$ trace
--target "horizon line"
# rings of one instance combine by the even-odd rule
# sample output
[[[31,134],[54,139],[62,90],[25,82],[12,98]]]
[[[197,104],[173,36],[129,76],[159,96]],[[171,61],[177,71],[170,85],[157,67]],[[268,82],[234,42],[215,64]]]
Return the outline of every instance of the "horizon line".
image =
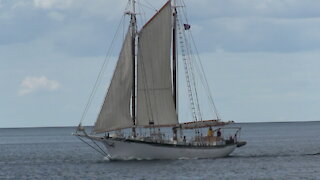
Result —
[[[320,122],[320,120],[310,120],[308,121],[276,121],[260,122],[236,122],[233,124],[250,124],[267,123],[301,123],[316,122]],[[79,125],[73,126],[68,126],[70,125],[66,126],[68,125],[64,126],[31,126],[27,127],[29,126],[21,127],[0,127],[0,129],[24,129],[41,128],[67,128],[76,127]],[[93,125],[85,125],[85,127],[93,127]]]

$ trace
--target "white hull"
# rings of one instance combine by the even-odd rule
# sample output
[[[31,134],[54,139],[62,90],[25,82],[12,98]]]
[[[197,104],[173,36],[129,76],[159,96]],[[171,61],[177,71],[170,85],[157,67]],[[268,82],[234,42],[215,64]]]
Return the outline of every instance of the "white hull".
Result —
[[[225,146],[215,147],[206,147],[184,146],[178,146],[162,144],[150,143],[136,142],[132,142],[110,139],[103,139],[105,140],[100,140],[105,146],[110,159],[114,160],[115,159],[127,160],[132,159],[184,159],[207,158],[216,158],[228,156],[231,152],[232,153],[237,146],[234,144]]]

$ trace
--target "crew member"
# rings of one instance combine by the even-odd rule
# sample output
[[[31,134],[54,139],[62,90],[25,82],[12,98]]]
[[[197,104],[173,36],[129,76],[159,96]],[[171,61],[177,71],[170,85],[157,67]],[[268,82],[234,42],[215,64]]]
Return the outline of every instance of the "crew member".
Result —
[[[213,137],[213,132],[212,127],[209,127],[207,136],[209,137]]]
[[[175,127],[172,128],[173,132],[173,140],[176,141],[177,141],[177,128]]]
[[[222,132],[221,134],[221,128],[219,128],[217,132],[217,136],[220,137],[221,137]]]

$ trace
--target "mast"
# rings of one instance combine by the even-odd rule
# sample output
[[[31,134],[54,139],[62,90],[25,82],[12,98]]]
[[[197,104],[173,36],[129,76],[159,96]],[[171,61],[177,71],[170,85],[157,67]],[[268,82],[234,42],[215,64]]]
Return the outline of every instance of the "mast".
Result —
[[[132,8],[133,12],[131,14],[131,21],[132,39],[132,76],[133,80],[132,87],[132,111],[133,129],[132,127],[133,136],[136,137],[135,124],[136,126],[136,88],[135,90],[136,82],[135,76],[136,74],[136,70],[135,66],[136,62],[135,53],[136,49],[135,45],[136,27],[136,22],[135,5],[135,0],[131,0],[132,2]]]
[[[176,0],[173,0],[173,8],[174,6],[173,15],[173,30],[172,47],[173,45],[172,52],[172,60],[173,78],[173,93],[174,103],[177,115],[178,115],[178,97],[177,80],[177,47],[176,38],[177,34],[176,30],[177,24],[177,13],[176,4]]]

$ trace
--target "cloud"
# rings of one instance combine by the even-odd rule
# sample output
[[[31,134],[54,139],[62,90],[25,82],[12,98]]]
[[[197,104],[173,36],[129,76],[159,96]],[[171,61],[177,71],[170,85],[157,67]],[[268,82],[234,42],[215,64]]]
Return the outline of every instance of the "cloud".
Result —
[[[308,0],[304,1],[298,0],[263,0],[259,1],[253,0],[205,0],[191,1],[191,0],[186,3],[187,8],[191,11],[188,11],[193,15],[209,19],[213,17],[269,17],[292,18],[297,18],[316,17],[320,15],[320,13],[317,8],[320,4],[320,1],[314,0]],[[210,9],[211,10],[205,10],[203,9]]]
[[[25,95],[41,90],[54,91],[60,88],[61,86],[57,81],[51,80],[44,76],[40,76],[42,77],[26,77],[21,83],[21,88],[18,93],[18,94],[22,96]]]
[[[199,46],[200,53],[217,51],[236,52],[286,52],[307,51],[319,49],[320,45],[320,12],[317,8],[320,2],[313,0],[309,0],[302,2],[298,0],[265,0],[261,1],[247,0],[201,0],[197,1],[186,1],[189,19],[196,41]],[[16,0],[12,1],[5,1],[1,4],[4,8],[0,13],[0,45],[19,44],[24,44],[37,41],[43,42],[42,47],[51,48],[56,53],[79,57],[98,56],[105,55],[105,50],[111,41],[124,9],[127,1],[111,0],[98,0],[94,1],[84,0],[35,0],[29,1]],[[144,17],[149,18],[154,11],[144,14],[144,11],[148,12],[148,8],[139,5],[141,3],[146,5],[146,0],[136,4],[139,12],[141,7],[145,8],[138,17],[139,24],[144,21]],[[148,0],[152,6],[159,8],[166,0]],[[185,19],[181,13],[181,20]]]
[[[62,21],[66,18],[65,17],[62,13],[56,12],[49,12],[48,15],[50,18],[56,21]]]
[[[320,28],[319,24],[320,18],[300,18],[296,19],[290,18],[276,18],[254,17],[241,17],[238,18],[224,17],[219,18],[213,18],[209,20],[195,22],[204,28],[195,34],[196,40],[199,40],[200,50],[208,52],[212,52],[216,49],[223,49],[230,52],[287,52],[310,51],[319,49],[320,45],[320,37],[319,32]]]
[[[35,7],[39,8],[48,9],[53,8],[57,8],[64,9],[71,6],[74,1],[72,0],[34,0],[33,2]]]
[[[46,11],[57,10],[67,13],[72,13],[77,15],[78,17],[86,19],[92,17],[101,17],[106,18],[110,20],[118,19],[120,13],[122,12],[118,9],[123,9],[125,6],[127,2],[126,1],[112,0],[104,1],[106,0],[97,0],[93,1],[85,0],[33,0],[33,7],[37,9],[41,9]]]

